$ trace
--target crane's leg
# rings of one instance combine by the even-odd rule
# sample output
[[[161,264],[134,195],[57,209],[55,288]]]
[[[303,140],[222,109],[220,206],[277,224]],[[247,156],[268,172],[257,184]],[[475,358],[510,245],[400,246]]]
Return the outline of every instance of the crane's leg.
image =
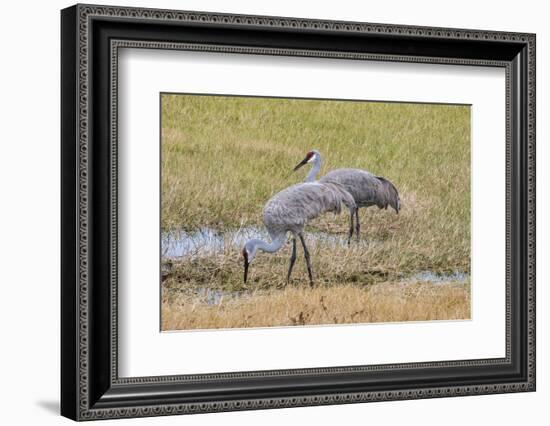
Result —
[[[358,243],[360,240],[360,229],[359,212],[359,208],[357,208],[355,212],[356,220],[355,227],[356,225],[356,236]]]
[[[292,253],[290,258],[290,262],[287,277],[287,284],[288,282],[289,284],[292,271],[296,258],[296,239],[294,236],[292,239]]]
[[[313,277],[310,259],[310,255],[308,250],[302,233],[299,234],[299,235],[304,251],[304,256],[306,261],[310,282],[310,286],[314,287],[313,286]]]
[[[351,239],[353,235],[354,227],[354,215],[357,210],[353,211],[354,210],[350,210],[350,225],[348,237],[348,246],[350,245]]]

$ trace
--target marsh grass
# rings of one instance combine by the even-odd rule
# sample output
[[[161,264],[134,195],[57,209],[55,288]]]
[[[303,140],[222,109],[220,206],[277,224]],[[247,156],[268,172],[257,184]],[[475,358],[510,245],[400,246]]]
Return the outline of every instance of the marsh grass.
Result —
[[[328,249],[319,245],[311,250],[316,285],[325,292],[333,288],[348,289],[395,281],[420,271],[447,272],[457,271],[469,273],[470,263],[470,110],[468,106],[279,99],[175,95],[163,94],[162,99],[162,128],[161,227],[163,232],[192,231],[207,227],[221,231],[253,226],[262,227],[262,209],[268,199],[282,189],[303,180],[307,167],[293,174],[292,169],[311,148],[320,150],[324,161],[321,174],[339,167],[358,167],[390,179],[400,191],[402,207],[400,215],[374,207],[360,210],[362,239],[369,243]],[[243,290],[240,248],[226,247],[221,254],[176,261],[162,287],[170,292],[200,287],[234,290]],[[274,255],[259,254],[250,268],[250,280],[246,288],[261,291],[283,289],[291,249],[288,245]],[[347,235],[348,216],[327,214],[311,222],[305,230]],[[308,284],[302,253],[299,249],[292,284]],[[163,309],[175,309],[173,304],[163,305]]]
[[[358,323],[440,320],[458,320],[470,318],[470,298],[469,285],[452,283],[444,284],[391,282],[365,287],[347,285],[331,287],[318,287],[313,289],[290,286],[282,290],[257,290],[240,298],[222,297],[219,304],[211,306],[192,296],[165,291],[162,304],[162,330],[169,330],[285,326]]]

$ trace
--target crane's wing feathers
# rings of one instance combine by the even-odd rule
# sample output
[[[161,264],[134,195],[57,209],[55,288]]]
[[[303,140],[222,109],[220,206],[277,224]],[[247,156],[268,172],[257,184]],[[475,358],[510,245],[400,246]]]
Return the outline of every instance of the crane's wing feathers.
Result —
[[[390,206],[398,213],[400,209],[400,200],[398,192],[394,185],[388,180],[382,177],[376,176],[367,171],[359,169],[338,169],[329,172],[319,180],[323,183],[337,183],[343,186],[353,197],[358,207],[366,207],[376,205],[380,208],[387,209],[388,205]]]
[[[342,203],[350,208],[355,208],[355,203],[352,196],[340,185],[331,183],[308,182],[294,185],[283,190],[276,194],[266,203],[263,213],[264,222],[267,228],[275,230],[280,233],[283,230],[289,230],[295,232],[300,232],[308,221],[328,212],[341,213]]]

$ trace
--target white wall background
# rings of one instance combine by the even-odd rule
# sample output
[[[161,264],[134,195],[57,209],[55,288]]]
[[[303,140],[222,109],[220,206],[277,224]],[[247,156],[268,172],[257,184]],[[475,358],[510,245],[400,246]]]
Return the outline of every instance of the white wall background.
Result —
[[[59,10],[73,3],[55,0],[47,2],[30,1],[2,4],[0,83],[0,182],[2,206],[0,213],[0,317],[1,321],[0,382],[1,419],[3,424],[68,424],[68,420],[58,416],[59,392],[59,175],[59,19]],[[550,150],[547,143],[550,127],[546,118],[550,113],[548,82],[550,71],[550,34],[544,2],[532,0],[518,1],[464,1],[448,3],[428,0],[380,2],[272,0],[261,2],[249,0],[132,0],[106,1],[102,4],[110,4],[195,10],[436,26],[533,32],[537,33],[538,181],[538,236],[538,391],[534,393],[290,409],[147,419],[119,420],[120,424],[140,424],[239,425],[312,423],[322,425],[363,423],[452,426],[488,422],[501,425],[544,424],[550,395],[550,318],[547,307],[550,303],[550,293],[546,287],[550,274],[550,238],[547,218],[550,212],[550,198],[546,188],[550,181],[550,172],[544,166],[550,158]]]

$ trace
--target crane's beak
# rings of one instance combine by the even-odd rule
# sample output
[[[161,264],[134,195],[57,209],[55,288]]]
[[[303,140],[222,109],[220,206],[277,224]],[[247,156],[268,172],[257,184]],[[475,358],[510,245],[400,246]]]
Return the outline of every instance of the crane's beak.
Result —
[[[248,269],[249,264],[248,259],[248,255],[245,249],[242,253],[243,254],[244,264],[244,283],[246,284],[247,281]]]
[[[304,165],[307,164],[308,160],[309,160],[308,157],[306,157],[298,164],[297,164],[293,170],[294,171],[296,171]]]

